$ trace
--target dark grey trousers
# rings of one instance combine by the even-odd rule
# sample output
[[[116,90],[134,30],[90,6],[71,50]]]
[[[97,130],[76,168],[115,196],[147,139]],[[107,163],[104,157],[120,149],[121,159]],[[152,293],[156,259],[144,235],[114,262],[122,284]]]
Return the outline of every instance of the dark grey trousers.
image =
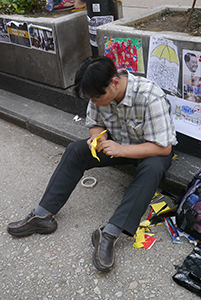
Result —
[[[55,215],[62,207],[66,202],[79,181],[82,177],[85,171],[95,167],[102,167],[116,165],[132,164],[137,167],[134,178],[128,187],[123,197],[121,204],[119,205],[109,221],[109,223],[113,224],[123,229],[127,234],[134,235],[142,216],[146,210],[162,178],[164,178],[168,169],[171,164],[172,153],[167,156],[156,156],[143,159],[111,158],[102,152],[98,153],[100,159],[100,163],[97,159],[93,158],[87,144],[86,139],[69,144],[49,182],[45,192],[39,204],[41,206]]]

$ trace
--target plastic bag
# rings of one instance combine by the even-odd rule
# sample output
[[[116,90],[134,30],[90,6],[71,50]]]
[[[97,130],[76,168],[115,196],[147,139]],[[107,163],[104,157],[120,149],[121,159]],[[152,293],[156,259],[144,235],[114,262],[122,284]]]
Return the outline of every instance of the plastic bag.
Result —
[[[183,263],[182,267],[177,267],[177,271],[175,275],[172,277],[175,282],[180,285],[192,292],[201,297],[201,242],[198,243],[198,244],[193,250],[186,258]]]

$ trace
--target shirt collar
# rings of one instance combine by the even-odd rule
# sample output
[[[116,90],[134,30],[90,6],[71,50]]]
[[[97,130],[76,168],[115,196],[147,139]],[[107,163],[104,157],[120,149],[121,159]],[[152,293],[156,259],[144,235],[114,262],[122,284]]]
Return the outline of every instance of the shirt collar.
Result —
[[[117,106],[123,105],[130,106],[130,108],[133,104],[132,97],[132,89],[134,82],[134,78],[131,73],[127,71],[128,75],[128,79],[126,91],[125,95],[123,99]]]

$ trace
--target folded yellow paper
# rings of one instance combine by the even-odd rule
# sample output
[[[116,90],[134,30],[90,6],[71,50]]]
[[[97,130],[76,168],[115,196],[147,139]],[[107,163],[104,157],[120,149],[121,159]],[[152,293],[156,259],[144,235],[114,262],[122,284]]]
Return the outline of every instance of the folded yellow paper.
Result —
[[[142,221],[139,225],[139,227],[147,227],[152,223],[148,220],[146,220]]]
[[[155,242],[156,240],[157,239],[152,236],[155,234],[150,233],[146,233],[147,230],[145,230],[149,228],[141,228],[139,226],[134,237],[135,238],[135,242],[132,246],[138,249],[142,248],[149,249],[150,249]]]
[[[157,203],[151,205],[151,206],[153,209],[155,213],[157,213],[164,207],[165,207],[162,211],[163,213],[168,211],[170,209],[167,205],[165,208],[166,202],[164,201]]]
[[[135,243],[133,244],[133,248],[134,247],[138,249],[139,249],[144,247],[142,243],[143,242],[145,241],[144,232],[144,231],[145,230],[141,229],[138,228],[136,232],[135,239]]]
[[[91,144],[91,150],[92,156],[98,160],[99,162],[100,160],[96,153],[96,147],[98,144],[98,139],[108,130],[106,130],[102,131],[96,138],[95,137]]]

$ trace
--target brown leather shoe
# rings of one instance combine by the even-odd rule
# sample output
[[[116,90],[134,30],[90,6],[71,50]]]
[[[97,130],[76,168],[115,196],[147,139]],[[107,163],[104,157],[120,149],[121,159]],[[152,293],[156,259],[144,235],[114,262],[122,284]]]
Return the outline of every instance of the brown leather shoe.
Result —
[[[34,233],[45,234],[49,234],[53,232],[57,229],[57,222],[52,214],[49,214],[44,217],[36,216],[34,214],[34,209],[25,219],[15,222],[8,224],[7,229],[8,233],[14,236],[21,237],[30,235]]]
[[[106,232],[102,232],[100,227],[92,233],[92,243],[95,248],[92,260],[94,265],[98,270],[103,272],[108,271],[110,271],[113,267],[115,262],[115,258],[114,247],[117,240],[117,236],[115,235],[110,234]]]

